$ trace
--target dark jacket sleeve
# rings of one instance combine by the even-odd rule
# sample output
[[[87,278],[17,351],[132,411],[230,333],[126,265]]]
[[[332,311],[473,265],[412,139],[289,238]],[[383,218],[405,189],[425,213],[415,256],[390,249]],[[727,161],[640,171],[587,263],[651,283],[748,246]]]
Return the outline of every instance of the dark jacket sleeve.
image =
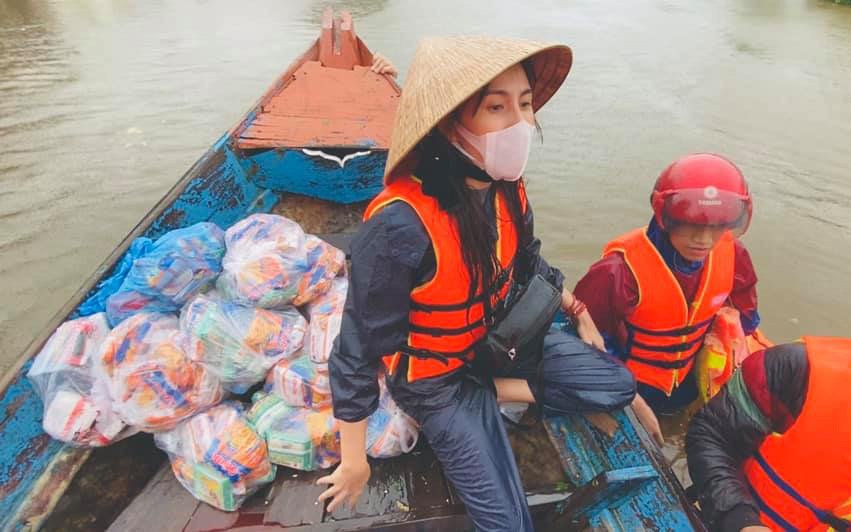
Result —
[[[737,531],[746,526],[760,524],[758,508],[750,493],[740,468],[742,463],[757,450],[766,436],[773,432],[783,433],[799,414],[805,397],[808,377],[808,364],[803,344],[784,344],[751,355],[716,397],[693,417],[686,436],[686,448],[689,472],[697,490],[703,515],[712,530]]]
[[[600,259],[590,267],[588,272],[581,278],[574,289],[574,295],[586,304],[587,308],[599,331],[607,341],[607,347],[611,347],[615,353],[622,356],[624,349],[623,342],[626,336],[624,321],[638,303],[639,296],[637,283],[621,253],[612,253]]]
[[[352,243],[349,288],[340,331],[329,361],[330,379],[335,417],[348,422],[360,421],[374,412],[378,404],[378,387],[377,378],[382,356],[394,353],[407,342],[409,305],[411,289],[417,284],[416,273],[424,254],[430,247],[428,236],[418,217],[406,203],[395,202],[380,211],[362,226]]]
[[[564,276],[561,271],[557,268],[550,266],[541,255],[541,249],[542,245],[541,240],[534,236],[534,216],[532,210],[531,205],[527,204],[526,216],[525,221],[527,233],[531,237],[520,251],[523,253],[523,264],[526,272],[531,277],[538,273],[561,292],[564,284]]]

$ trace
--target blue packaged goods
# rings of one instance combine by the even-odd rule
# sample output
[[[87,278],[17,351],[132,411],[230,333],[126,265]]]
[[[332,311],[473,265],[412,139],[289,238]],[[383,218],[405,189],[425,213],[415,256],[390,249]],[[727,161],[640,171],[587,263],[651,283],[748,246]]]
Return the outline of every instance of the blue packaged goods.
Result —
[[[114,326],[132,315],[142,312],[176,312],[190,299],[212,283],[221,271],[221,262],[225,252],[224,234],[220,228],[212,223],[202,222],[189,227],[171,231],[158,239],[145,254],[136,258],[118,290],[106,300],[106,311],[110,324]]]

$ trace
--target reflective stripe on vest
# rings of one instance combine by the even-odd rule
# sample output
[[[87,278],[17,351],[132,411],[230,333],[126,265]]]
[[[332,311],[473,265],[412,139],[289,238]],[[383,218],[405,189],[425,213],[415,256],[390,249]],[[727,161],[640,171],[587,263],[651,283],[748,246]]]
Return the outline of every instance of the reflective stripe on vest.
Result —
[[[785,433],[767,436],[755,455],[745,461],[743,470],[753,496],[760,508],[763,523],[775,530],[813,530],[842,529],[848,525],[834,514],[851,500],[851,385],[851,339],[808,337],[804,339],[809,365],[809,377],[806,400],[797,419]]]
[[[639,294],[638,304],[624,320],[628,335],[626,340],[627,366],[639,381],[659,389],[670,395],[675,387],[685,380],[715,316],[728,298],[733,285],[735,260],[734,239],[729,232],[725,233],[705,260],[695,301],[689,305],[677,280],[647,235],[646,228],[639,228],[615,239],[606,246],[603,256],[620,252],[635,279]]]
[[[404,201],[416,212],[427,232],[434,249],[437,266],[434,276],[428,281],[412,290],[408,340],[404,353],[408,355],[408,381],[440,375],[456,369],[472,359],[471,347],[485,334],[487,327],[482,291],[478,290],[475,298],[469,299],[470,277],[465,266],[455,222],[445,210],[441,209],[436,199],[423,194],[420,181],[414,177],[397,177],[367,207],[364,217],[366,221],[384,207],[395,201]],[[516,230],[502,194],[497,194],[495,200],[498,238],[496,248],[498,260],[502,269],[497,280],[496,296],[491,301],[492,309],[505,298],[513,278],[513,266],[517,245]],[[394,372],[400,360],[401,352],[383,358],[389,371]]]

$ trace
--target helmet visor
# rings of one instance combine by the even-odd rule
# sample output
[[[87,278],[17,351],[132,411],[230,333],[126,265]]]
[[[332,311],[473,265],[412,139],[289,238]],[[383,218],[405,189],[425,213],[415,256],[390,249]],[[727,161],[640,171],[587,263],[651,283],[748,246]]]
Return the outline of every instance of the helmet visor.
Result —
[[[748,216],[748,197],[710,186],[701,188],[682,189],[668,192],[665,196],[663,213],[666,219],[673,223],[680,223],[717,226],[733,229],[740,227],[746,223]]]

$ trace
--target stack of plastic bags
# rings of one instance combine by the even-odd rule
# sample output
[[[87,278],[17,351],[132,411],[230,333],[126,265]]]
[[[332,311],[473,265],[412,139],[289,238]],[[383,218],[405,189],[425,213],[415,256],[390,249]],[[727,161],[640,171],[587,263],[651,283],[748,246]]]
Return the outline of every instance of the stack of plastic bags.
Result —
[[[234,402],[226,402],[196,415],[167,432],[157,434],[154,439],[158,447],[168,453],[173,471],[180,483],[197,498],[222,510],[235,511],[245,499],[263,485],[275,479],[276,468],[270,461],[265,442],[246,421],[241,404]]]
[[[376,411],[368,418],[367,427],[366,444],[367,454],[374,458],[391,458],[408,452],[413,449],[418,440],[418,427],[415,421],[402,410],[393,400],[381,376],[379,380],[380,388],[379,405]]]
[[[109,332],[105,314],[99,313],[91,316],[65,322],[56,330],[36,357],[27,375],[44,403],[43,429],[53,438],[76,445],[85,446],[101,446],[106,445],[126,435],[124,424],[114,411],[103,382],[95,378],[92,367],[93,361]]]
[[[335,339],[339,335],[348,288],[348,280],[342,277],[333,280],[325,293],[319,296],[306,306],[309,317],[308,336],[306,342],[308,352],[311,360],[315,363],[326,367]]]
[[[151,313],[142,313],[133,316],[120,324],[108,334],[95,361],[95,369],[105,381],[115,410],[124,422],[148,432],[168,430],[184,419],[220,401],[223,396],[221,385],[216,377],[202,366],[190,360],[184,353],[177,318],[171,315]]]
[[[227,230],[225,237],[227,252],[222,262],[223,270],[217,281],[217,287],[228,299],[242,304],[266,308],[281,308],[287,305],[302,305],[326,291],[335,277],[345,269],[345,256],[341,251],[313,236],[307,236],[296,222],[277,215],[255,214],[239,222]]]
[[[142,255],[134,259],[119,289],[106,299],[106,311],[110,324],[114,326],[131,316],[143,312],[176,312],[189,300],[214,281],[221,271],[221,264],[225,251],[224,232],[214,223],[202,222],[189,227],[168,232],[151,245]]]
[[[273,394],[258,392],[253,396],[253,404],[247,415],[249,421],[266,441],[269,451],[270,460],[274,463],[301,470],[309,471],[331,467],[340,461],[340,440],[337,421],[334,417],[330,407],[318,409],[290,406]]]
[[[313,363],[307,355],[303,354],[291,360],[283,360],[277,363],[268,374],[264,391],[272,393],[291,406],[323,408],[331,405],[331,398],[330,379],[328,373]]]
[[[305,234],[297,223],[280,216],[260,214],[243,219],[224,233],[215,224],[203,223],[168,233],[157,240],[137,239],[111,277],[105,280],[78,311],[90,315],[61,325],[34,361],[28,375],[45,403],[44,429],[53,437],[76,445],[101,446],[139,430],[155,433],[156,444],[169,454],[173,472],[184,487],[202,501],[231,512],[263,484],[275,478],[275,463],[302,470],[328,469],[340,461],[339,423],[333,416],[328,360],[340,328],[348,289],[344,253],[314,236]],[[379,406],[367,423],[367,453],[382,459],[407,452],[417,443],[417,425],[394,403],[382,381]],[[236,402],[221,403],[226,391],[241,394],[265,380],[265,391],[255,393],[248,413]]]
[[[292,357],[301,349],[307,326],[305,318],[294,308],[281,311],[253,308],[222,300],[214,295],[198,295],[183,308],[180,319],[180,327],[186,342],[186,352],[191,359],[200,363],[219,378],[226,390],[236,393],[243,393],[253,385],[264,380],[269,369],[279,361]]]

